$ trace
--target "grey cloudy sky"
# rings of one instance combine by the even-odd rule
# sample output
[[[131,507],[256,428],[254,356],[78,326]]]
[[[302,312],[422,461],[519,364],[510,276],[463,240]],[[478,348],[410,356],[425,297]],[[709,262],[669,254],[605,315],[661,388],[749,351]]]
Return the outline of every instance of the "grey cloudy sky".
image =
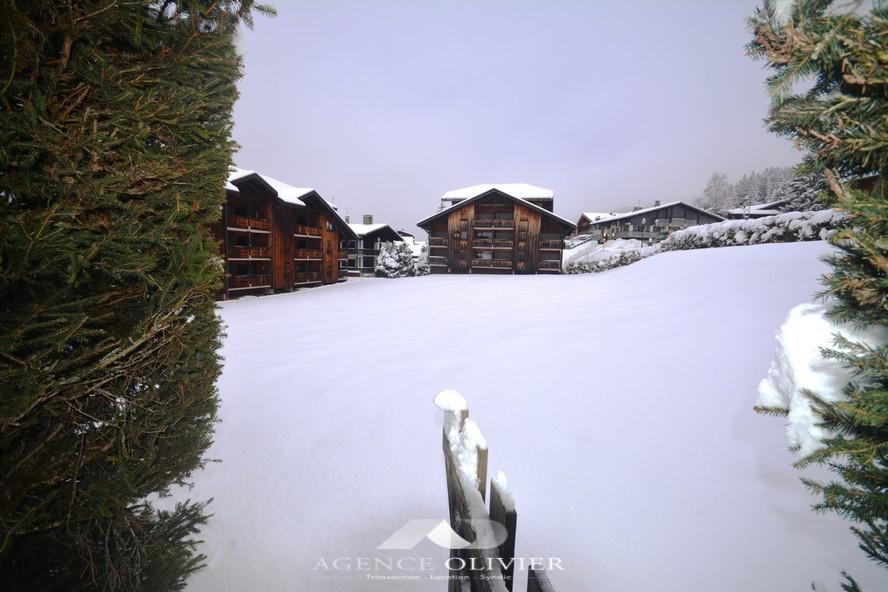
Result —
[[[378,220],[415,231],[415,222],[436,210],[441,194],[450,189],[484,182],[527,182],[556,190],[555,212],[574,220],[581,211],[622,209],[634,203],[696,198],[713,170],[727,173],[733,182],[744,173],[769,166],[794,164],[801,159],[790,143],[768,133],[761,122],[767,110],[763,65],[746,58],[743,48],[749,37],[744,18],[758,5],[755,0],[586,1],[576,0],[403,0],[272,0],[280,14],[274,19],[260,18],[241,40],[246,66],[235,111],[235,139],[242,145],[234,160],[240,167],[262,171],[294,185],[315,187],[353,217],[372,212]]]

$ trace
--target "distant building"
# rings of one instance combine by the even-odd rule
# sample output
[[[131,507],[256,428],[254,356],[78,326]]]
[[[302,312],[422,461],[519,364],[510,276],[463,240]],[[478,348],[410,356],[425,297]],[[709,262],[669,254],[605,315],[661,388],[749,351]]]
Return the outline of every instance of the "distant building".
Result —
[[[402,241],[402,236],[387,224],[374,223],[373,214],[364,214],[362,224],[349,224],[350,229],[354,232],[355,238],[348,241],[345,246],[348,250],[348,269],[351,274],[373,275],[379,253],[380,243]]]
[[[655,205],[647,208],[639,207],[630,212],[618,213],[582,213],[577,225],[577,235],[583,234],[593,239],[603,240],[619,239],[635,239],[653,243],[665,239],[671,232],[692,226],[723,221],[723,217],[681,201],[677,201],[661,204],[657,201]]]
[[[726,211],[727,218],[732,219],[753,219],[776,215],[783,212],[782,208],[788,204],[789,199],[784,199],[776,201],[758,204],[753,204],[746,206],[737,208],[733,208]]]
[[[232,169],[226,187],[227,196],[220,221],[210,227],[220,246],[224,264],[225,278],[222,297],[226,299],[245,294],[261,294],[315,285],[335,283],[346,278],[339,261],[346,259],[348,253],[340,248],[341,242],[356,237],[334,207],[314,189],[294,187],[271,177],[247,170]]]
[[[442,198],[442,209],[416,224],[429,233],[429,261],[431,273],[560,273],[564,238],[576,228],[572,222],[554,214],[554,191],[522,183],[477,185],[446,192]]]

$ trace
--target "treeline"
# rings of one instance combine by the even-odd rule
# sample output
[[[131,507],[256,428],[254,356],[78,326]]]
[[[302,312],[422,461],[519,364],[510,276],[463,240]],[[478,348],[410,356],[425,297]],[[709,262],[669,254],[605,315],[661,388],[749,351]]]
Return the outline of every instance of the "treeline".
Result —
[[[730,209],[785,200],[789,202],[779,209],[786,211],[807,211],[824,207],[817,199],[817,194],[826,188],[825,180],[818,174],[796,174],[794,167],[769,167],[760,172],[756,171],[743,175],[736,183],[731,183],[725,174],[717,172],[711,176],[703,191],[703,195],[697,202],[700,207],[715,212],[721,212]]]

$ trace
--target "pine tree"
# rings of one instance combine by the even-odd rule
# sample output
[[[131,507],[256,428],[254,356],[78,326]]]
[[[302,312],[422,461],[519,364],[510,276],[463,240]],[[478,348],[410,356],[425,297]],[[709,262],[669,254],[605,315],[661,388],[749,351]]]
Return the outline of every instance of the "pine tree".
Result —
[[[424,244],[421,248],[420,254],[415,264],[415,270],[414,275],[419,276],[430,275],[429,250],[429,246]]]
[[[407,277],[415,275],[415,270],[412,251],[405,241],[393,241],[381,243],[374,274],[378,277],[395,278]]]
[[[216,416],[220,328],[213,306],[221,275],[207,225],[219,216],[231,151],[231,114],[240,67],[233,40],[237,23],[264,9],[249,1],[115,2],[101,1],[0,2],[0,279],[0,590],[178,590],[204,559],[196,552],[194,536],[206,517],[203,503],[185,502],[168,511],[158,511],[149,500],[185,480],[202,465]]]
[[[885,190],[888,159],[888,60],[886,50],[888,27],[888,5],[876,0],[868,12],[861,3],[844,4],[830,0],[801,0],[777,4],[767,3],[749,19],[755,37],[748,47],[751,56],[765,60],[773,72],[768,81],[772,104],[768,120],[771,131],[791,139],[806,152],[803,171],[822,174],[830,187],[824,198],[847,215],[845,225],[830,239],[838,252],[831,259],[832,270],[824,280],[832,319],[862,327],[885,327],[888,316],[888,209]],[[852,522],[852,529],[866,555],[881,566],[888,567],[888,347],[838,341],[826,355],[842,360],[856,371],[856,378],[844,389],[845,401],[829,405],[812,393],[822,425],[832,433],[821,449],[798,463],[801,468],[811,463],[823,464],[836,475],[830,484],[806,479],[805,483],[820,499],[815,509],[835,512]],[[858,588],[849,577],[844,589]]]
[[[715,212],[722,211],[731,207],[734,199],[734,190],[728,180],[726,175],[716,172],[710,178],[703,192],[703,199],[700,201],[701,207]]]
[[[814,173],[803,174],[792,177],[780,185],[774,193],[774,200],[787,200],[786,204],[779,208],[783,211],[808,211],[824,209],[828,206],[821,197],[822,192],[827,190],[826,178],[822,174]]]

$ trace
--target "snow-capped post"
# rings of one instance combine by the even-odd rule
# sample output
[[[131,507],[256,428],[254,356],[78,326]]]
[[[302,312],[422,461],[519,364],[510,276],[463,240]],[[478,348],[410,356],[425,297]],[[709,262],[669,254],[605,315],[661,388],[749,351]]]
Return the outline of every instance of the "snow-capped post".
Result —
[[[479,427],[469,416],[466,400],[455,390],[443,390],[435,398],[435,404],[445,412],[443,431],[443,447],[451,529],[467,543],[451,551],[450,592],[512,592],[517,513],[505,474],[499,470],[490,482],[489,512],[485,506],[488,450],[486,441]],[[538,580],[548,585],[548,580],[543,573]],[[545,592],[552,591],[550,584],[548,588],[536,588]]]

